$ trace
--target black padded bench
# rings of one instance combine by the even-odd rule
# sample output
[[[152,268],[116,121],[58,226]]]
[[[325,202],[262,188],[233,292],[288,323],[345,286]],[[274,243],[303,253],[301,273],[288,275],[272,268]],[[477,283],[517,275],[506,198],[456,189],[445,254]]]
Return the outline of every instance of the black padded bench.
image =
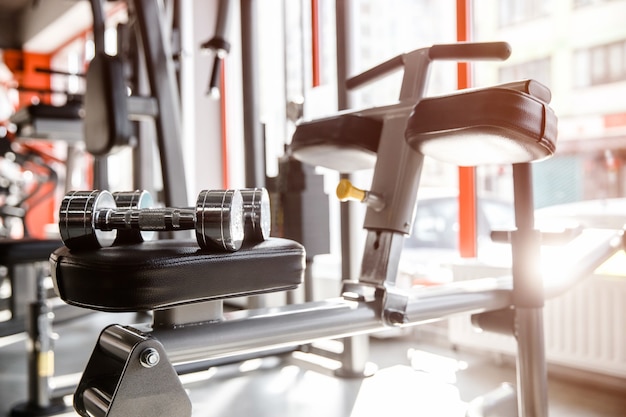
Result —
[[[460,91],[449,95],[424,98],[417,103],[408,119],[405,135],[408,144],[422,154],[459,165],[503,164],[534,161],[546,158],[554,153],[557,133],[557,117],[548,105],[551,99],[550,91],[539,82],[532,80],[523,80],[492,87]],[[356,111],[340,114],[326,118],[302,123],[296,128],[290,148],[294,157],[304,162],[346,172],[374,167],[382,132],[382,120]]]
[[[29,138],[55,140],[59,140],[71,143],[82,142],[84,138],[83,107],[82,103],[77,101],[69,101],[61,106],[56,106],[45,104],[30,105],[22,108],[15,113],[11,118],[11,122],[17,125],[18,130],[17,135],[22,138]]]
[[[552,155],[556,151],[557,129],[557,117],[548,105],[551,99],[550,90],[532,79],[493,87],[459,92],[450,95],[427,98],[417,103],[408,121],[405,136],[409,145],[418,151],[442,161],[450,162],[459,165],[506,164],[541,160]]]
[[[271,238],[263,242],[232,253],[211,253],[199,248],[195,240],[160,240],[124,246],[116,246],[90,251],[73,252],[66,247],[59,248],[50,256],[53,280],[59,295],[66,303],[101,311],[122,312],[157,310],[186,304],[293,289],[302,282],[305,265],[305,249],[295,241],[277,238]]]
[[[290,149],[293,155],[300,160],[314,166],[322,166],[342,172],[351,172],[363,169],[368,169],[374,166],[383,126],[383,122],[375,118],[347,113],[299,124],[294,134]]]

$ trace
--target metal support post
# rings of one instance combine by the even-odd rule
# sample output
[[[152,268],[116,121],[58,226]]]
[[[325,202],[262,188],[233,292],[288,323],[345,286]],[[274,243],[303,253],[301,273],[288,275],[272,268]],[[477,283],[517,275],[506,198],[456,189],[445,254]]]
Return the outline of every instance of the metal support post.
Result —
[[[247,187],[264,187],[266,178],[265,167],[265,158],[262,127],[259,117],[258,69],[258,29],[256,9],[259,5],[256,0],[240,0],[242,50],[242,62],[243,94],[244,98],[243,102],[245,157],[245,182]]]
[[[14,406],[11,411],[11,417],[42,416],[49,416],[64,413],[67,408],[62,398],[52,398],[52,389],[50,385],[50,380],[54,374],[54,354],[53,347],[54,335],[52,329],[53,315],[51,306],[47,298],[46,289],[44,285],[45,269],[41,263],[37,263],[32,266],[36,272],[36,300],[29,305],[27,322],[28,340],[27,344],[28,350],[28,369],[27,373],[28,391],[28,398],[26,402]]]
[[[539,270],[540,256],[540,232],[534,229],[534,207],[532,187],[532,169],[529,163],[513,164],[514,197],[516,226],[516,231],[512,233],[512,242],[513,303],[516,312],[515,323],[515,333],[518,348],[517,363],[518,415],[522,417],[548,417],[547,382],[547,374],[545,356],[543,317],[544,294],[543,279]]]
[[[172,57],[171,47],[164,31],[165,27],[158,0],[133,0],[134,10],[138,19],[151,93],[158,105],[158,114],[155,119],[155,124],[163,178],[164,196],[164,205],[171,207],[185,207],[188,203],[187,199],[186,180],[182,150],[181,113],[176,74]]]

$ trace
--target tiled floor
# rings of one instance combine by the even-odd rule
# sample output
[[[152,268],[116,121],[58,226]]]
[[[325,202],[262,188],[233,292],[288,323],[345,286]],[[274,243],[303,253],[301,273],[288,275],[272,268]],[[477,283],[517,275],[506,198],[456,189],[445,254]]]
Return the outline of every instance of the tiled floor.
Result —
[[[418,328],[402,336],[389,339],[372,339],[369,358],[380,368],[372,377],[361,379],[343,379],[297,366],[293,360],[272,358],[257,362],[245,370],[237,364],[225,366],[203,374],[204,378],[186,384],[193,406],[193,417],[225,416],[286,417],[322,416],[326,417],[405,416],[464,416],[469,402],[476,397],[496,388],[503,382],[515,382],[515,371],[508,360],[498,361],[491,355],[455,350],[443,343],[433,341],[424,330]],[[617,417],[626,415],[626,385],[612,390],[596,385],[569,382],[557,377],[551,377],[549,382],[550,416],[555,417]],[[134,316],[116,316],[97,314],[57,328],[60,337],[56,345],[57,373],[79,373],[90,354],[99,332],[108,323],[132,323]],[[7,415],[12,405],[26,399],[26,359],[24,338],[0,339],[0,416]],[[71,410],[66,415],[75,415]]]

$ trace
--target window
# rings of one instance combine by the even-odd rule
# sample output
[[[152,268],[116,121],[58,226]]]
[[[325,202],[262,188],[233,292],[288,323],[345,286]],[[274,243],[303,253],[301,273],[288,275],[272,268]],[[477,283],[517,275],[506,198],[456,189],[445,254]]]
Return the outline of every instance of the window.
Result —
[[[501,67],[499,71],[499,82],[507,82],[525,79],[533,79],[542,83],[549,87],[551,79],[551,59],[548,57],[524,62],[513,65]]]
[[[626,41],[620,41],[577,50],[576,50],[573,57],[574,69],[574,79],[575,87],[586,87],[605,84],[622,81],[626,80]]]
[[[547,16],[550,12],[552,5],[552,1],[540,0],[528,0],[524,1],[514,0],[504,0],[500,2],[499,15],[499,22],[502,27],[538,18]]]
[[[598,5],[603,3],[607,3],[613,0],[574,0],[573,3],[574,8],[579,8],[587,6]]]
[[[458,197],[455,195],[446,197],[421,199],[418,203],[416,211],[415,222],[411,236],[405,240],[405,248],[421,248],[458,249],[458,230],[459,226]],[[479,198],[477,205],[477,238],[481,240],[490,240],[491,230],[509,230],[515,226],[513,205],[504,201]]]

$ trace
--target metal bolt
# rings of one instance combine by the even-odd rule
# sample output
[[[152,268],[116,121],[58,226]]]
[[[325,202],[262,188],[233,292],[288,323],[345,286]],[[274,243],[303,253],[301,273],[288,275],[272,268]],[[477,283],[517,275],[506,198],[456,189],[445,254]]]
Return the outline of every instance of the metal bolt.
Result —
[[[385,313],[387,319],[391,325],[397,326],[405,324],[408,322],[407,318],[403,312],[394,310],[386,310]]]
[[[146,368],[151,368],[157,365],[160,360],[160,356],[157,350],[153,348],[146,348],[141,352],[140,357],[140,363]]]

